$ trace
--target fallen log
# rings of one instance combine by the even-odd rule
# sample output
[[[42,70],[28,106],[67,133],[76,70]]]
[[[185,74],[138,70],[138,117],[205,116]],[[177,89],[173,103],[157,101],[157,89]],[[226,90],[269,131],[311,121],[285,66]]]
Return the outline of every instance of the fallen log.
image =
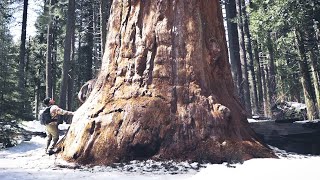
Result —
[[[287,151],[294,152],[301,154],[311,154],[320,155],[320,120],[306,121],[297,121],[290,123],[284,123],[282,120],[281,123],[277,123],[277,121],[268,120],[264,121],[260,121],[250,122],[251,128],[268,144]]]

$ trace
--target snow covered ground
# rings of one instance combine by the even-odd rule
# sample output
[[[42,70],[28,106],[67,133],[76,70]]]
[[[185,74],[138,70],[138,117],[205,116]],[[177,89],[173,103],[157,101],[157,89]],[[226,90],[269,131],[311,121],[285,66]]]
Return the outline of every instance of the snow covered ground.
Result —
[[[280,157],[280,159],[254,159],[246,161],[242,164],[235,164],[233,168],[227,167],[226,164],[203,164],[182,162],[184,163],[144,161],[143,162],[133,161],[128,164],[116,164],[113,166],[103,167],[105,166],[85,167],[65,162],[53,155],[48,157],[44,152],[45,139],[35,135],[30,141],[26,141],[21,143],[15,147],[5,149],[0,151],[0,180],[12,180],[16,179],[27,180],[42,179],[40,180],[61,179],[110,179],[151,180],[180,179],[201,180],[205,179],[242,180],[242,179],[249,180],[275,180],[279,179],[284,180],[299,180],[303,179],[314,180],[320,180],[319,168],[320,160],[320,156],[313,156],[301,155],[290,153],[274,148],[274,150]],[[25,123],[25,128],[31,130],[45,130],[42,126],[36,122],[31,122]],[[66,125],[60,126],[59,129],[66,129]]]

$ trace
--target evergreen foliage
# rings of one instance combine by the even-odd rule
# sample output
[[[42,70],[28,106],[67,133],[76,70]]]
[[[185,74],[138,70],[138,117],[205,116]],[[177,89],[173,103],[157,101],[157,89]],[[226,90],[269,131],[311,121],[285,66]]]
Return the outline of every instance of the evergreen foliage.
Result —
[[[20,119],[22,117],[20,111],[21,109],[17,108],[20,104],[20,97],[18,89],[18,60],[19,56],[18,51],[18,47],[13,43],[13,39],[10,33],[9,24],[13,21],[12,17],[13,9],[10,8],[11,3],[12,2],[8,1],[1,2],[0,19],[0,78],[0,121],[8,121]]]
[[[257,40],[261,48],[261,54],[267,55],[267,43],[268,35],[271,35],[272,46],[274,47],[275,53],[276,77],[277,85],[276,89],[277,91],[276,104],[283,101],[296,101],[305,103],[309,100],[303,98],[303,87],[299,80],[303,73],[299,67],[299,62],[302,61],[298,47],[301,44],[297,44],[297,32],[305,32],[301,34],[303,40],[302,45],[306,49],[308,67],[309,69],[307,73],[312,73],[312,57],[309,55],[313,52],[318,55],[319,38],[317,40],[316,32],[319,28],[317,25],[319,21],[319,2],[311,0],[291,0],[287,1],[277,0],[270,0],[266,1],[262,0],[253,0],[250,4],[250,26],[254,39]],[[269,61],[268,56],[261,57],[263,61]],[[319,59],[316,59],[314,65],[318,67]],[[314,90],[318,90],[314,85],[308,89]],[[317,79],[311,79],[315,83],[319,83]],[[313,96],[314,102],[319,97]],[[314,68],[314,70],[319,72],[319,68]]]

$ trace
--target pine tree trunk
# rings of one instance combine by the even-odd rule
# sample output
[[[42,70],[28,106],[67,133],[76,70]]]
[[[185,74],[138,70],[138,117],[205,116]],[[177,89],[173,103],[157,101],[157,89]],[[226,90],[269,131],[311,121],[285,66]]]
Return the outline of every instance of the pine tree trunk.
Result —
[[[290,93],[291,97],[291,101],[298,102],[302,102],[301,97],[302,96],[301,89],[302,89],[301,84],[300,82],[302,82],[298,79],[300,78],[298,74],[293,74],[291,77],[292,79],[297,80],[299,81],[297,83],[292,85],[291,88]],[[300,60],[295,60],[298,61]]]
[[[87,43],[85,52],[84,52],[86,55],[86,69],[85,80],[87,81],[91,79],[92,79],[93,75],[93,58],[94,60],[93,53],[93,48],[94,42],[93,37],[94,39],[93,32],[93,18],[92,20],[93,12],[93,6],[91,5],[87,8],[89,8],[88,13],[89,11],[89,16],[87,16],[89,22],[88,25],[88,29],[87,27],[85,38]]]
[[[320,82],[319,57],[319,51],[317,43],[316,35],[315,30],[313,26],[313,24],[312,22],[309,26],[308,28],[307,26],[306,35],[308,36],[308,40],[310,48],[309,50],[310,52],[311,68],[313,80],[313,82],[315,93],[316,100],[318,108],[319,110],[320,106]]]
[[[258,141],[257,137],[250,127],[246,119],[245,111],[234,93],[234,87],[227,55],[227,49],[221,11],[218,0],[192,0],[180,1],[176,0],[164,1],[159,0],[149,1],[126,1],[114,0],[112,6],[112,12],[109,23],[110,28],[107,36],[106,51],[103,59],[102,68],[94,88],[88,99],[77,111],[66,137],[59,147],[62,156],[67,160],[85,164],[108,164],[138,159],[208,161],[214,163],[219,163],[229,160],[241,161],[256,157],[275,157],[271,150]]]
[[[52,73],[52,62],[53,56],[52,58],[53,40],[53,15],[52,17],[53,11],[53,5],[55,4],[55,0],[50,0],[49,3],[49,20],[47,30],[47,44],[46,63],[46,96],[49,97],[53,97],[53,92]]]
[[[58,39],[55,37],[57,37],[56,30],[56,26],[53,27],[52,44],[54,54],[53,52],[52,55],[52,95],[51,97],[55,98],[53,99],[58,99],[57,94],[56,96],[57,80],[57,71],[58,65],[57,61],[58,43],[54,40]]]
[[[70,64],[71,66],[69,75],[68,80],[68,84],[67,101],[67,110],[72,110],[74,97],[74,93],[75,73],[75,58],[74,60],[75,52],[75,34],[73,33],[71,45],[71,55]]]
[[[238,16],[238,24],[239,40],[240,54],[240,58],[242,70],[242,74],[243,80],[241,83],[243,89],[244,95],[245,105],[248,116],[251,117],[252,113],[251,102],[249,84],[248,77],[247,58],[246,52],[245,45],[243,22],[242,14],[243,10],[242,3],[243,0],[236,0]]]
[[[77,16],[79,16],[79,21],[77,25],[78,29],[77,40],[77,51],[78,57],[76,62],[74,63],[77,65],[75,71],[76,76],[75,87],[79,88],[85,81],[85,74],[87,73],[83,73],[85,70],[82,65],[85,64],[86,64],[84,59],[83,50],[83,46],[82,44],[83,38],[82,34],[83,30],[83,17],[82,10],[83,8],[82,1],[80,1],[78,7],[81,10]]]
[[[101,51],[103,56],[105,49],[106,37],[108,29],[107,28],[107,24],[109,16],[110,8],[112,1],[113,0],[100,0],[100,11],[101,29]]]
[[[242,10],[243,18],[243,26],[244,32],[246,36],[246,50],[249,56],[249,63],[248,68],[250,71],[250,78],[248,75],[248,83],[250,80],[251,88],[251,94],[253,105],[252,103],[254,115],[255,114],[258,114],[258,100],[257,89],[255,73],[254,68],[253,59],[253,55],[251,43],[251,36],[249,28],[248,18],[245,2],[246,1],[242,0],[241,3],[242,3],[243,11]]]
[[[62,74],[62,79],[60,93],[59,105],[61,108],[66,109],[67,99],[66,100],[68,88],[72,88],[73,87],[68,87],[68,83],[70,66],[70,62],[72,45],[72,39],[74,35],[75,25],[75,0],[69,0],[68,4],[67,19],[66,32],[64,48],[64,56]]]
[[[242,103],[245,104],[244,97],[243,89],[241,83],[243,82],[241,64],[239,50],[240,52],[239,43],[239,39],[238,34],[237,23],[233,22],[236,17],[237,17],[237,13],[235,0],[228,0],[230,1],[226,1],[225,6],[226,11],[227,27],[228,32],[229,50],[231,65],[232,74],[236,89]]]
[[[308,63],[306,57],[306,53],[304,45],[304,38],[302,34],[299,30],[296,30],[296,36],[297,46],[299,50],[300,56],[299,65],[301,76],[301,81],[304,93],[305,101],[305,103],[307,107],[307,112],[308,118],[309,120],[313,120],[318,118],[318,112],[316,108],[316,105],[315,94],[312,86],[311,79],[308,68]]]
[[[98,6],[99,6],[98,2],[93,2],[92,5],[93,12],[92,16],[93,30],[92,35],[93,33],[93,47],[92,45],[93,53],[93,70],[94,74],[97,74],[99,72],[101,65],[101,46],[100,48],[101,42],[101,36],[100,19],[100,15]]]
[[[268,87],[268,96],[270,111],[275,104],[276,98],[276,83],[274,59],[274,51],[271,39],[271,35],[272,34],[268,33],[267,42],[267,46],[269,57],[269,66]],[[271,111],[270,117],[273,118],[273,115]]]
[[[318,64],[318,59],[315,52],[313,50],[310,55],[311,63],[311,67],[313,79],[313,82],[315,91],[315,95],[318,108],[319,110],[320,104],[320,80],[319,73],[317,71],[319,67]]]
[[[36,79],[35,86],[36,84],[35,89],[36,87],[35,96],[35,118],[37,119],[39,112],[39,105],[41,101],[40,98],[40,90],[41,86],[40,75],[40,69],[41,68],[37,69]]]
[[[258,45],[257,41],[254,41],[253,45],[254,49],[254,55],[255,63],[257,68],[256,73],[257,84],[258,100],[258,110],[259,112],[264,109],[263,106],[263,94],[262,77],[262,72],[260,64],[260,59],[259,54]]]
[[[22,104],[23,106],[25,103],[26,94],[25,85],[25,74],[26,48],[26,35],[27,19],[28,1],[29,0],[24,0],[23,13],[22,23],[21,38],[20,51],[19,70],[19,80],[18,84],[19,90],[21,96]]]
[[[263,103],[264,115],[267,117],[271,117],[271,114],[270,109],[271,109],[268,97],[269,81],[268,82],[269,77],[268,68],[266,64],[266,57],[262,57],[264,58],[264,61],[262,63],[262,76],[263,92]]]

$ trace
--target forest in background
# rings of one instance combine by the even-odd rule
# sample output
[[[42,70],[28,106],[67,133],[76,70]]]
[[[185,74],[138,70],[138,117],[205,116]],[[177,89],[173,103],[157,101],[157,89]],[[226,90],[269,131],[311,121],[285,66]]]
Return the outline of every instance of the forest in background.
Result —
[[[60,107],[70,110],[75,110],[81,105],[76,97],[79,90],[86,81],[95,78],[100,69],[107,31],[108,16],[112,0],[59,0],[44,0],[42,10],[38,15],[35,26],[37,30],[35,36],[26,38],[26,28],[28,8],[28,0],[2,0],[0,6],[0,121],[25,120],[32,120],[36,118],[41,107],[41,101],[47,96],[53,97]],[[308,119],[318,119],[320,103],[319,71],[319,60],[320,2],[315,0],[221,0],[222,10],[225,16],[227,38],[229,49],[229,56],[236,93],[240,98],[247,111],[249,117],[256,115],[272,118],[272,108],[279,103],[289,101],[305,103],[307,107],[307,112]],[[23,7],[22,18],[21,37],[19,42],[14,42],[10,30],[10,24],[14,21],[13,14],[16,10],[11,7],[18,3]]]

